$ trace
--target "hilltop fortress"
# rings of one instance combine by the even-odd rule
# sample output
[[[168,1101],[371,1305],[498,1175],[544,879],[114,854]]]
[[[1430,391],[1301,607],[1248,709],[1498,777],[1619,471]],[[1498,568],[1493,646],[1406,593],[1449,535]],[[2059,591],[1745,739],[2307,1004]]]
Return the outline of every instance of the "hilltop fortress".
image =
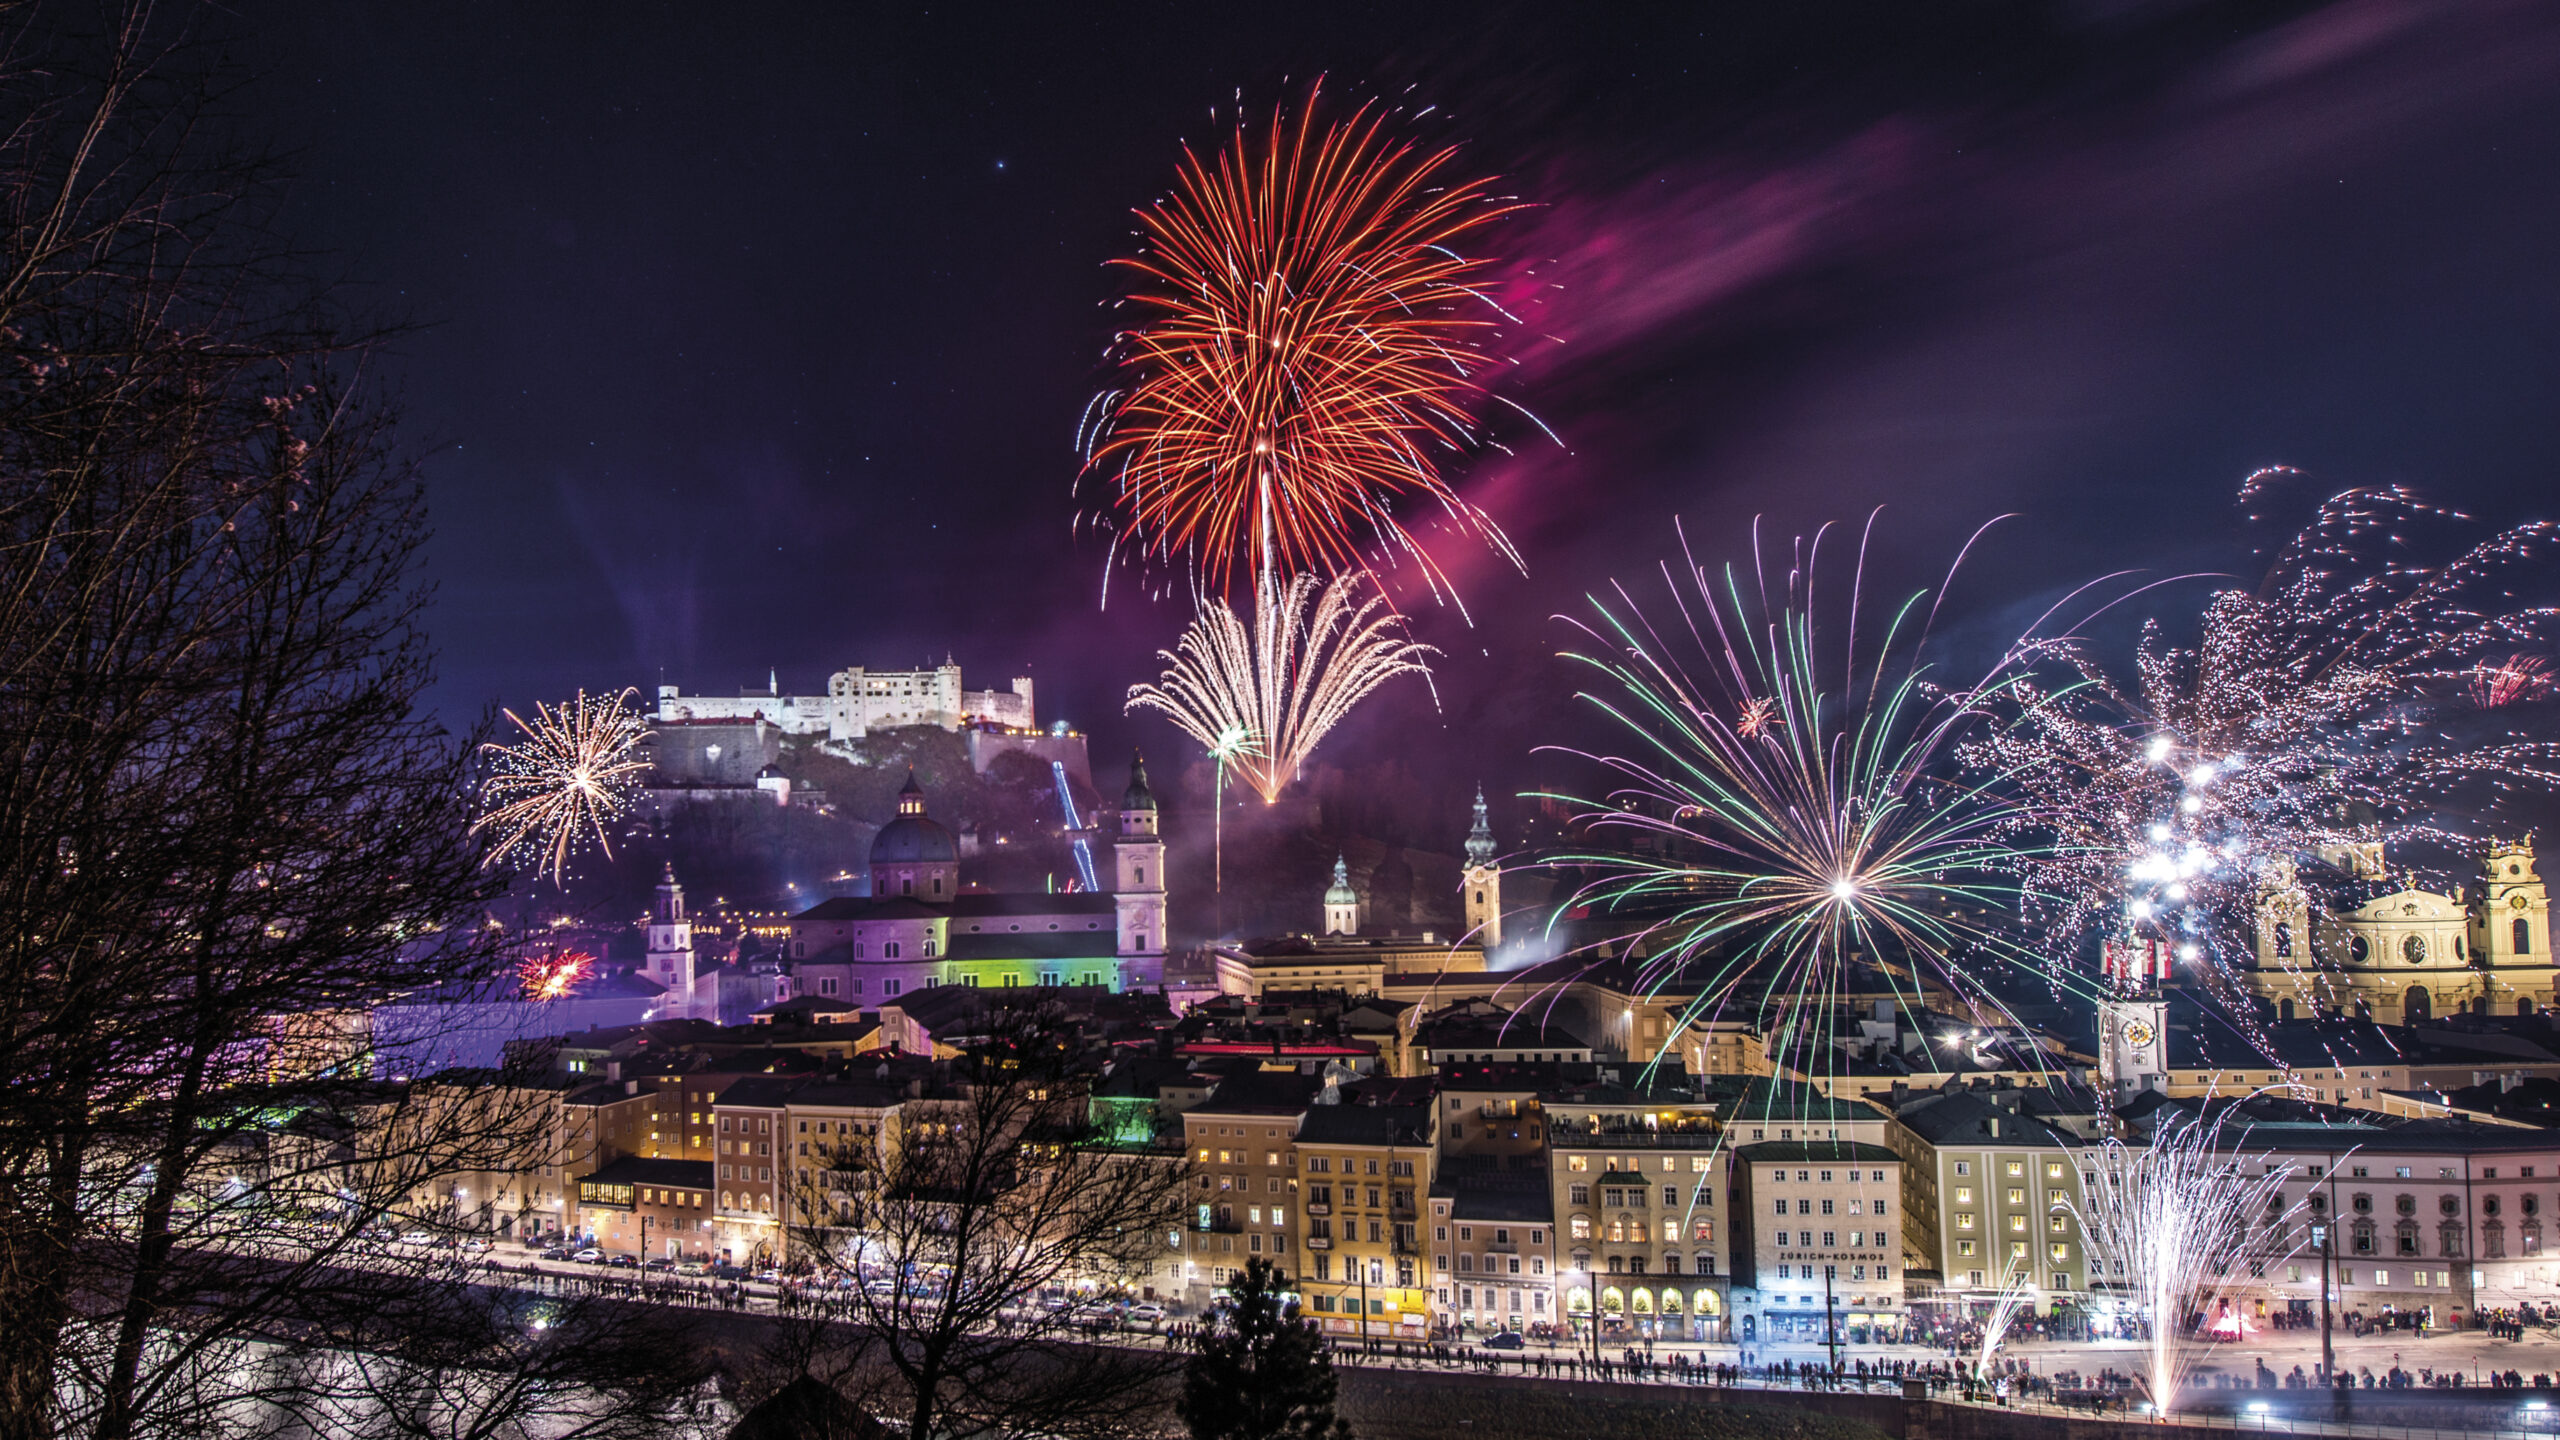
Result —
[[[1013,677],[1009,690],[964,690],[960,666],[948,661],[937,667],[905,671],[875,671],[856,666],[832,674],[824,695],[782,695],[773,677],[766,693],[729,696],[684,695],[676,685],[659,685],[655,721],[659,726],[704,722],[765,722],[787,735],[824,736],[833,741],[862,739],[875,729],[930,725],[950,732],[977,725],[1022,732],[1036,729],[1033,679]]]

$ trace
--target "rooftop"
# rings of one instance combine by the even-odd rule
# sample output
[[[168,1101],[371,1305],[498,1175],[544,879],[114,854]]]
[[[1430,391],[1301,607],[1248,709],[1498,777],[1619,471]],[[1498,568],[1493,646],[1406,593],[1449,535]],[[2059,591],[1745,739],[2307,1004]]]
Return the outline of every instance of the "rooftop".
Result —
[[[1432,1115],[1429,1108],[1338,1104],[1311,1106],[1301,1121],[1296,1139],[1298,1145],[1322,1145],[1396,1147],[1419,1147],[1431,1145],[1433,1137]]]

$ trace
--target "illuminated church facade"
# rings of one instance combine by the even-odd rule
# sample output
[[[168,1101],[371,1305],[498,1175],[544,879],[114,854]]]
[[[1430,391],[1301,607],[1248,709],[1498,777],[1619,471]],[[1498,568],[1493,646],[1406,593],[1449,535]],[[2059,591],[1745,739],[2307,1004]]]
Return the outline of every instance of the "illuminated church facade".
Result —
[[[929,815],[925,795],[912,777],[898,798],[898,814],[875,835],[870,856],[870,896],[827,900],[792,918],[787,952],[788,996],[868,1008],[937,985],[1007,988],[1096,985],[1118,992],[1161,989],[1166,949],[1166,887],[1159,813],[1142,764],[1134,759],[1110,844],[1110,890],[998,893],[963,890],[957,837]]]
[[[2460,1013],[2530,1014],[2553,1007],[2555,981],[2547,890],[2537,872],[2532,839],[2489,845],[2480,875],[2464,893],[2441,894],[2417,887],[2397,888],[2340,914],[2315,913],[2290,861],[2278,862],[2261,878],[2252,990],[2275,1006],[2281,1019],[2344,1014],[2392,1024],[2416,1024]],[[2383,876],[2381,856],[2369,850],[2342,858],[2350,869],[2374,880]]]

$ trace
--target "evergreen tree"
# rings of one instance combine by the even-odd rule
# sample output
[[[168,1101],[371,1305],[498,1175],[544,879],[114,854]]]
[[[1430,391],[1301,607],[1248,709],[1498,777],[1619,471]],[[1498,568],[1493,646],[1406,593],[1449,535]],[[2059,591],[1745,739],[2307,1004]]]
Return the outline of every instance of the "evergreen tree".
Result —
[[[1350,1440],[1350,1426],[1333,1415],[1338,1383],[1319,1332],[1284,1295],[1285,1277],[1267,1260],[1255,1257],[1231,1286],[1232,1305],[1199,1331],[1176,1408],[1195,1440]]]

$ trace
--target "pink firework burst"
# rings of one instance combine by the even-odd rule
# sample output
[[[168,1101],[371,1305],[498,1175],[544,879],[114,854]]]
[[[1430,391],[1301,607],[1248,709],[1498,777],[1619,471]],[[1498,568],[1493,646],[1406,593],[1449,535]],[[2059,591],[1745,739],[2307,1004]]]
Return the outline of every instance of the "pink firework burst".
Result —
[[[2498,665],[2480,664],[2469,673],[2467,687],[2470,698],[2479,709],[2492,709],[2541,696],[2549,687],[2548,664],[2542,657],[2515,655]]]

